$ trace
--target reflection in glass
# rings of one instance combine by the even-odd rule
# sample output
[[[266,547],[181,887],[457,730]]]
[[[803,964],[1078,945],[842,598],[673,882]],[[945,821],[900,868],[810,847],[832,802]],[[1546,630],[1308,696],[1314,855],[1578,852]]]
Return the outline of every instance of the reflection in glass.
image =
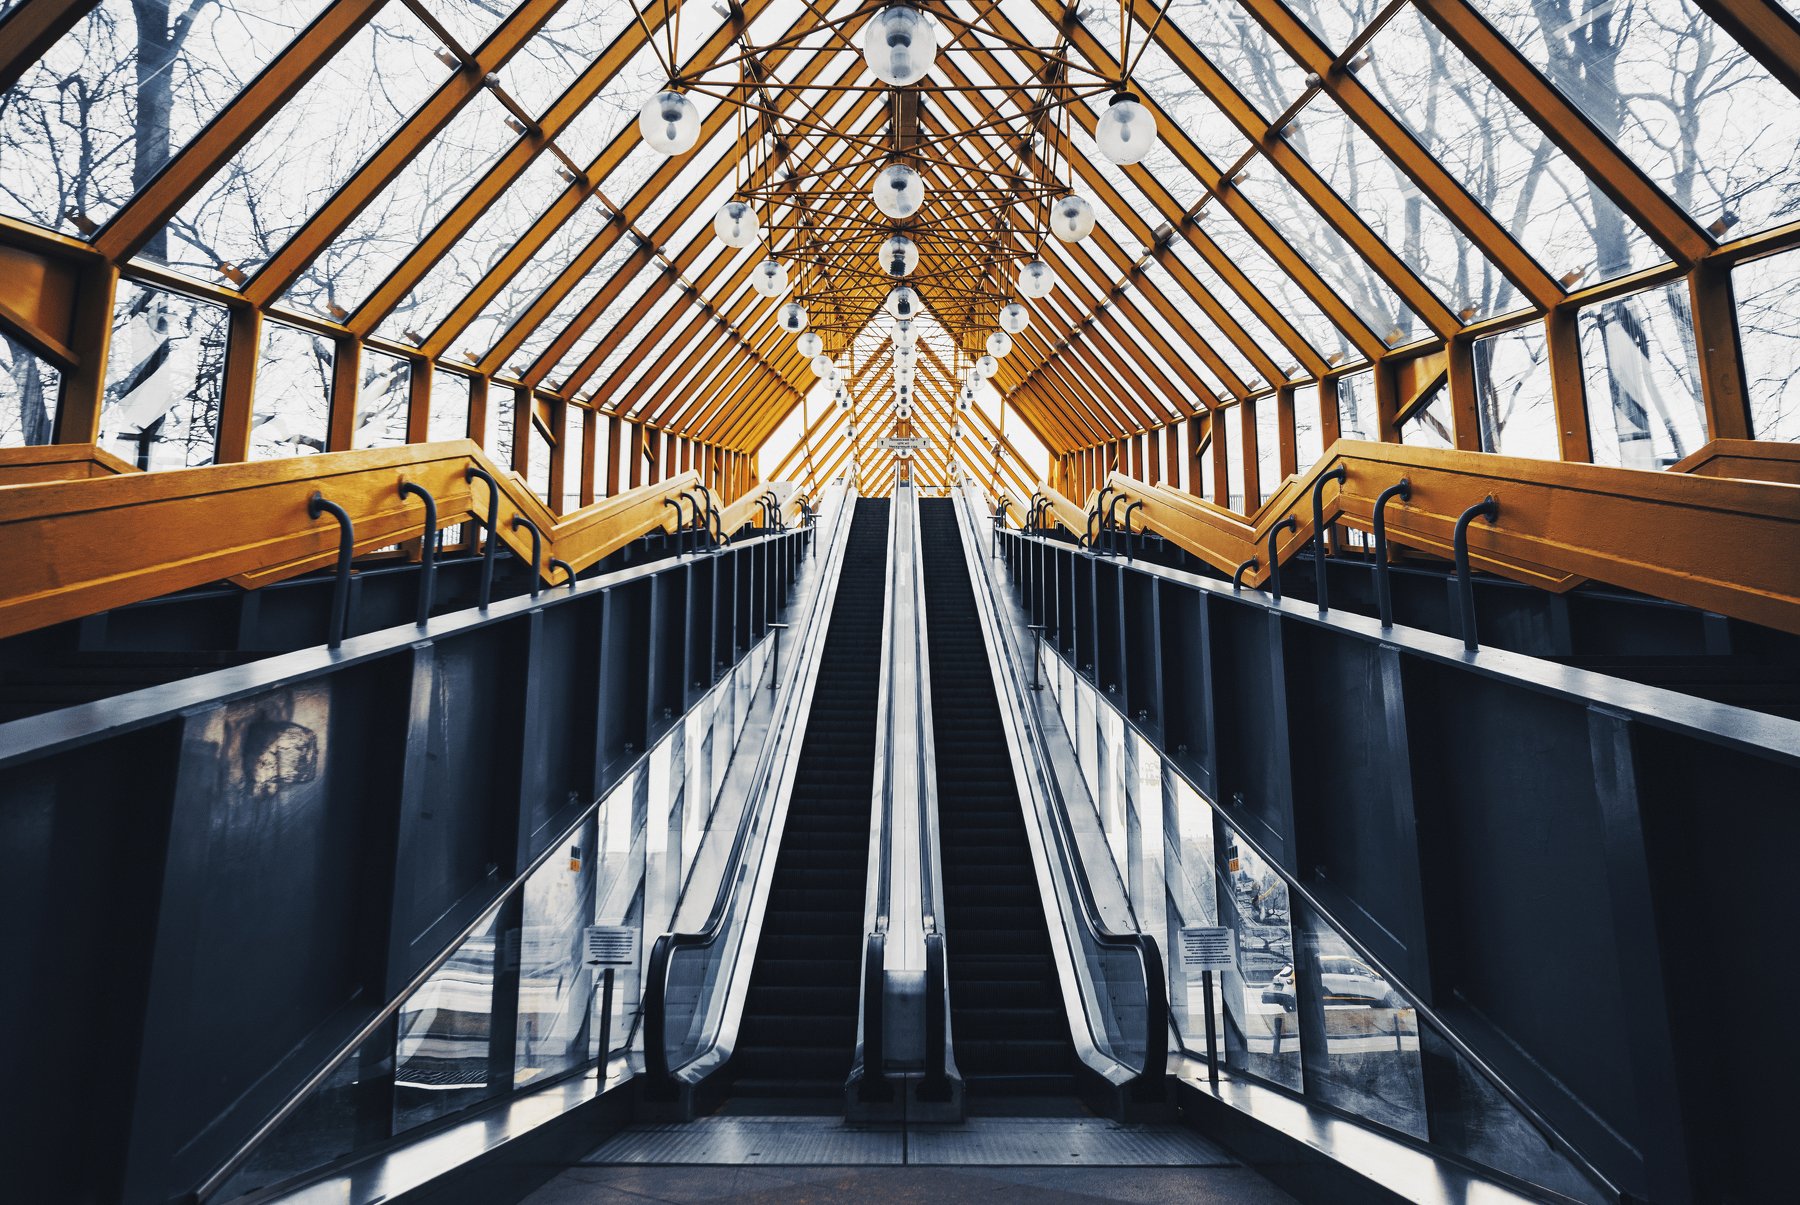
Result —
[[[1313,383],[1295,387],[1293,391],[1297,458],[1297,471],[1303,474],[1322,458],[1324,451],[1319,384]]]
[[[527,881],[524,891],[520,948],[515,1078],[517,1087],[570,1070],[587,1061],[594,971],[583,963],[583,932],[593,913],[595,898],[595,821],[587,821],[569,845],[553,854]]]
[[[406,444],[412,362],[367,348],[363,353],[356,429],[352,446],[357,449],[396,446]]]
[[[1677,282],[1582,309],[1578,319],[1593,458],[1596,463],[1646,469],[1666,468],[1699,448],[1707,438],[1696,357],[1697,346],[1686,282]]]
[[[552,445],[535,413],[527,426],[529,442],[526,478],[531,492],[551,506],[555,501],[549,497],[551,472]]]
[[[1791,251],[1741,264],[1732,273],[1740,341],[1751,410],[1751,431],[1754,439],[1800,441],[1800,303],[1800,251]]]
[[[1246,504],[1244,447],[1242,418],[1243,413],[1241,405],[1214,411],[1214,426],[1224,437],[1229,497],[1226,504],[1230,509],[1244,514]]]
[[[1552,393],[1546,334],[1541,324],[1536,323],[1474,341],[1470,349],[1480,429],[1482,451],[1555,460],[1560,456],[1557,421]]]
[[[1350,1113],[1420,1138],[1427,1138],[1418,1018],[1408,1002],[1334,930],[1308,909],[1300,909],[1298,932],[1304,958],[1276,976],[1276,996],[1291,1016],[1305,1010],[1307,1022],[1322,1026],[1321,1038],[1308,1045],[1314,1056],[1306,1063],[1306,1093]]]
[[[322,335],[267,320],[256,376],[249,453],[251,461],[317,453],[325,451],[329,420],[330,398],[335,349],[332,341]]]
[[[1169,846],[1166,874],[1168,923],[1165,951],[1169,951],[1170,1011],[1182,1043],[1190,1053],[1205,1054],[1206,1044],[1204,980],[1200,972],[1189,973],[1176,953],[1182,949],[1178,931],[1184,927],[1218,927],[1217,880],[1213,874],[1214,826],[1213,808],[1174,768],[1164,767],[1166,841]],[[1215,998],[1215,1018],[1220,1002]]]
[[[1260,501],[1266,503],[1277,490],[1283,479],[1280,467],[1280,409],[1276,395],[1268,395],[1253,401],[1257,438],[1257,458],[1258,492]]]
[[[1440,385],[1433,397],[1423,405],[1415,408],[1399,427],[1400,443],[1410,446],[1440,449],[1454,448],[1455,444],[1451,423],[1448,389]]]
[[[53,442],[61,379],[59,370],[33,353],[0,330],[0,447],[47,445]]]
[[[1217,867],[1221,923],[1236,930],[1236,962],[1223,976],[1225,1055],[1228,1066],[1297,1090],[1301,1087],[1301,1055],[1298,1025],[1285,1004],[1291,989],[1293,950],[1289,895],[1285,881],[1220,820],[1215,840],[1221,855]]]
[[[469,434],[469,419],[471,381],[466,375],[439,369],[433,373],[427,436],[428,441],[436,441],[467,438]]]
[[[1306,86],[1304,70],[1278,46],[1265,29],[1239,4],[1216,0],[1169,0],[1167,21],[1186,36],[1258,108],[1266,119],[1273,119],[1287,109]]]
[[[105,397],[101,412],[99,442],[110,451],[145,470],[190,467],[212,463],[216,453],[217,428],[229,319],[226,308],[121,279],[115,301]]]
[[[395,1130],[403,1131],[477,1103],[490,1095],[489,1053],[498,917],[498,912],[490,914],[483,927],[462,944],[400,1010],[395,1081]]]

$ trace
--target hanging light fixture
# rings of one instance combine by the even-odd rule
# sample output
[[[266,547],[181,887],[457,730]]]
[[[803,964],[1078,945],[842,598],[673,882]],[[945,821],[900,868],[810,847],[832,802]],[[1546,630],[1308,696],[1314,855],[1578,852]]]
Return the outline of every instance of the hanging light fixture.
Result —
[[[915,347],[907,346],[905,347],[896,347],[893,356],[896,367],[912,368],[916,363],[918,354]]]
[[[911,405],[905,402],[901,402],[896,409],[896,417],[902,421],[910,419],[911,415]]]
[[[882,268],[889,276],[902,277],[910,275],[918,261],[918,249],[913,240],[903,234],[895,234],[886,239],[880,246],[879,257]]]
[[[1030,261],[1021,269],[1018,282],[1020,293],[1030,299],[1042,299],[1055,289],[1056,279],[1048,264],[1040,258]]]
[[[792,334],[799,333],[806,328],[808,321],[808,312],[799,302],[790,302],[780,307],[778,323],[785,332]]]
[[[716,215],[713,224],[716,236],[727,246],[739,249],[750,247],[760,241],[762,233],[758,219],[752,207],[744,201],[733,200],[725,202]]]
[[[828,379],[835,370],[836,366],[830,357],[821,354],[812,358],[809,365],[810,369],[817,378]]]
[[[1030,325],[1030,315],[1028,309],[1016,302],[1010,302],[1001,308],[998,314],[998,323],[1001,329],[1010,334],[1020,334]]]
[[[872,191],[872,197],[877,208],[886,216],[895,220],[903,220],[918,212],[924,201],[923,179],[916,170],[904,163],[891,163],[877,175]]]
[[[976,360],[974,370],[983,379],[989,379],[997,374],[999,367],[998,359],[991,354],[981,356]]]
[[[666,88],[646,101],[640,112],[639,123],[641,136],[651,148],[667,156],[683,155],[694,147],[700,132],[700,119],[696,107],[683,94]]]
[[[1094,138],[1100,151],[1107,159],[1120,166],[1136,164],[1145,158],[1154,144],[1157,134],[1155,117],[1134,93],[1121,90],[1113,96],[1106,111],[1098,119]]]
[[[1075,243],[1085,238],[1094,228],[1096,219],[1093,207],[1085,198],[1075,194],[1068,194],[1057,200],[1051,208],[1049,225],[1052,234],[1064,243]]]
[[[787,291],[789,287],[787,267],[782,261],[770,257],[759,263],[752,273],[751,282],[753,289],[760,295],[766,298],[773,298]]]
[[[796,341],[796,350],[808,359],[821,353],[823,349],[823,339],[814,331],[805,331]]]
[[[903,320],[896,323],[893,333],[893,339],[897,349],[913,349],[917,343],[918,335],[911,320]]]
[[[866,24],[862,30],[863,54],[869,69],[886,84],[902,86],[917,82],[931,71],[937,51],[937,29],[918,11],[901,4],[880,9]]]
[[[987,335],[986,346],[989,355],[996,358],[1001,358],[1009,354],[1013,347],[1013,340],[1005,331],[996,331]]]
[[[915,370],[910,367],[897,366],[894,370],[896,383],[910,386],[913,382]]]
[[[903,321],[912,318],[917,312],[920,304],[918,294],[908,286],[896,286],[888,295],[885,305],[890,315]]]

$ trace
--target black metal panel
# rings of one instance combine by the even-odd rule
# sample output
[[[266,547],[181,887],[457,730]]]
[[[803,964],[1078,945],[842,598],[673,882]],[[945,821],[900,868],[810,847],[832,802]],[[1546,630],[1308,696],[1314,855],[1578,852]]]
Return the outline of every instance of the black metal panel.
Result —
[[[646,715],[648,743],[653,743],[686,709],[687,608],[689,573],[684,566],[674,572],[656,575],[651,581],[649,642],[649,672],[643,698]]]
[[[1158,582],[1158,660],[1163,699],[1163,735],[1160,747],[1207,796],[1214,796],[1211,690],[1211,676],[1196,667],[1204,666],[1207,635],[1206,597],[1192,589],[1166,582]]]
[[[1160,744],[1164,735],[1162,665],[1160,650],[1161,626],[1159,615],[1160,592],[1155,578],[1133,571],[1121,574],[1121,634],[1124,644],[1125,710],[1138,726]]]
[[[1079,668],[1078,644],[1077,567],[1088,560],[1072,551],[1058,549],[1055,556],[1056,568],[1056,615],[1055,620],[1058,650]]]
[[[603,620],[601,637],[599,722],[601,778],[606,784],[614,780],[632,760],[650,746],[644,690],[650,671],[650,646],[648,638],[652,581],[640,579],[602,592]]]
[[[1079,672],[1091,681],[1097,681],[1097,649],[1098,616],[1095,557],[1078,556],[1070,559],[1071,587],[1069,622],[1073,660]]]
[[[1126,575],[1118,562],[1094,561],[1094,587],[1095,681],[1108,696],[1125,712],[1129,689],[1125,671],[1124,638],[1123,579]]]
[[[727,667],[735,663],[740,651],[735,625],[735,614],[731,603],[742,554],[738,551],[726,549],[715,559],[714,582],[714,595],[712,605],[713,645],[713,674],[715,682]]]
[[[1271,858],[1287,866],[1291,854],[1290,785],[1281,622],[1279,616],[1266,610],[1214,598],[1210,611],[1209,654],[1215,710],[1218,802]]]
[[[530,710],[526,715],[523,800],[524,834],[523,861],[530,861],[552,836],[566,829],[577,811],[602,791],[593,778],[598,708],[597,674],[601,640],[601,598],[589,594],[560,607],[541,611],[530,664]]]
[[[715,561],[710,558],[699,558],[690,567],[685,627],[687,642],[685,669],[686,690],[683,701],[684,711],[700,698],[711,686],[714,679],[714,625],[709,621],[715,590]]]

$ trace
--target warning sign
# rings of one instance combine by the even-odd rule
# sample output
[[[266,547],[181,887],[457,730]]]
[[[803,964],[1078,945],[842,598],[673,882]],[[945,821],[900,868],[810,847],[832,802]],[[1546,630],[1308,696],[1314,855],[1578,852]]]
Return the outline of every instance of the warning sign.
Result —
[[[1228,927],[1185,927],[1180,930],[1181,959],[1187,975],[1193,977],[1208,971],[1223,971],[1231,968],[1235,964],[1234,932]]]

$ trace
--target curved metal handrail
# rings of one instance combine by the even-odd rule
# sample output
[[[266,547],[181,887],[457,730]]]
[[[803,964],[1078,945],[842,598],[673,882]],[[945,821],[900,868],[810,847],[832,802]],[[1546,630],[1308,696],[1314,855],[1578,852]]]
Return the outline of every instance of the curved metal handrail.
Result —
[[[1049,752],[1035,717],[1028,708],[1019,707],[1021,735],[1027,747],[1029,769],[1046,802],[1057,855],[1071,889],[1070,897],[1075,905],[1075,918],[1097,947],[1131,952],[1136,956],[1143,975],[1145,999],[1145,1059],[1142,1068],[1133,1068],[1115,1055],[1109,1056],[1135,1074],[1122,1085],[1135,1099],[1161,1099],[1167,1072],[1169,1012],[1167,981],[1161,949],[1154,938],[1144,933],[1115,931],[1105,922],[1080,852],[1065,798],[1053,771]],[[1024,690],[1026,679],[1020,672],[1020,652],[986,575],[977,573],[983,591],[989,598],[1008,675],[1019,690]],[[1084,1011],[1091,1036],[1098,1036]],[[959,511],[966,500],[959,498]]]
[[[712,947],[722,937],[733,899],[742,883],[744,860],[757,817],[764,811],[775,761],[781,751],[780,724],[772,721],[752,778],[752,798],[746,802],[721,871],[719,885],[704,923],[696,930],[660,934],[652,947],[644,979],[642,1011],[645,1037],[645,1092],[648,1099],[673,1100],[679,1092],[674,1074],[681,1068],[669,1064],[667,1046],[667,998],[670,967],[677,951]],[[833,579],[829,571],[822,579],[811,601],[808,632],[817,633],[821,614],[828,614],[827,602],[834,593],[826,587]],[[791,687],[804,671],[805,659],[794,655],[787,670],[787,690],[778,706],[792,707],[795,701]],[[855,500],[847,494],[834,520],[832,539],[834,546],[846,528]]]

